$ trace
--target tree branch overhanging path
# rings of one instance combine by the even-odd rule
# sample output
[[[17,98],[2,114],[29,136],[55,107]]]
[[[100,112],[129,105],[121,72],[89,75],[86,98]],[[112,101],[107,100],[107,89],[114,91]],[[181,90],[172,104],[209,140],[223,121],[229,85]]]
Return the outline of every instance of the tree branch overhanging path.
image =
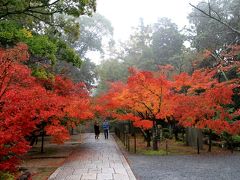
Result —
[[[20,0],[16,2],[15,0],[3,0],[3,2],[0,1],[0,21],[6,20],[7,19],[11,19],[12,17],[21,16],[31,17],[34,19],[44,23],[51,26],[56,26],[56,18],[54,18],[54,15],[58,14],[63,15],[68,15],[71,17],[78,17],[81,15],[87,14],[91,14],[96,11],[96,1],[94,0],[89,1],[81,0],[77,1],[69,0],[61,1],[63,0],[47,0],[43,1],[25,0]]]
[[[46,12],[40,12],[34,9],[44,8],[47,7],[51,7],[53,6],[61,0],[57,0],[55,1],[51,3],[45,3],[38,5],[31,6],[31,1],[29,1],[29,5],[27,6],[22,10],[15,10],[15,9],[12,11],[9,10],[8,6],[10,2],[8,0],[5,4],[4,3],[2,7],[5,8],[6,11],[5,12],[1,12],[0,15],[0,20],[7,16],[17,14],[24,14],[33,15],[29,13],[36,13],[46,15],[51,15],[57,12],[61,12],[59,11],[54,11],[50,12],[52,11]]]

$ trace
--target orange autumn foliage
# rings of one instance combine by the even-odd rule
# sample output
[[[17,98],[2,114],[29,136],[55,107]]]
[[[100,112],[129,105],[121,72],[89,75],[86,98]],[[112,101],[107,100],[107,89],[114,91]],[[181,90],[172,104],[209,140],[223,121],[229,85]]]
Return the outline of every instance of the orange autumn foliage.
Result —
[[[237,113],[231,114],[225,106],[232,103],[233,88],[239,87],[239,79],[219,83],[215,77],[217,71],[208,69],[202,70],[197,70],[191,75],[183,72],[172,80],[168,80],[163,74],[156,76],[156,73],[144,71],[139,71],[135,69],[131,69],[131,75],[126,83],[113,83],[112,88],[98,99],[104,109],[113,117],[119,120],[131,120],[135,126],[148,129],[152,127],[154,121],[164,121],[169,122],[172,118],[172,117],[185,127],[207,128],[211,129],[217,133],[227,132],[231,134],[236,134],[240,132],[239,126],[240,122],[231,122],[231,121]]]
[[[168,117],[172,116],[174,111],[173,107],[173,98],[171,88],[171,84],[164,75],[156,76],[151,72],[143,71],[139,71],[135,69],[129,69],[132,74],[128,79],[127,84],[119,83],[113,83],[111,88],[106,95],[105,93],[98,101],[102,101],[104,108],[108,110],[112,117],[123,120],[131,120],[135,126],[141,127],[147,129],[151,128],[153,125],[153,121],[160,120],[164,120]]]
[[[174,115],[183,126],[187,127],[208,128],[220,134],[224,131],[229,133],[234,134],[232,130],[234,124],[227,120],[233,118],[224,105],[232,104],[233,89],[238,86],[236,83],[232,83],[231,81],[218,83],[213,77],[216,72],[207,70],[199,70],[194,72],[192,76],[185,75],[181,74],[177,77],[175,82],[177,91],[183,86],[187,86],[188,87],[186,91],[178,94],[176,97],[176,109]]]

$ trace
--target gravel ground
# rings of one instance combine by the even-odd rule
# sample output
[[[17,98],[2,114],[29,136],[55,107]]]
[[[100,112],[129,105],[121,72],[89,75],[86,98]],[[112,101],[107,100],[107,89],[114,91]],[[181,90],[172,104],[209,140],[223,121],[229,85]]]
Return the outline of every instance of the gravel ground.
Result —
[[[127,157],[129,163],[137,179],[142,180],[207,180],[240,180],[240,155],[235,154],[231,155],[199,155],[165,156],[154,156],[138,155],[128,154]]]

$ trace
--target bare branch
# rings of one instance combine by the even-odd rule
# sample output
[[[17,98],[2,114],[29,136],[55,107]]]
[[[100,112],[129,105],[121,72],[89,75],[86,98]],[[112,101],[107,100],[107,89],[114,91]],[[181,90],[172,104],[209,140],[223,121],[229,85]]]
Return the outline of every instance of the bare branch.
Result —
[[[155,114],[154,114],[152,109],[145,104],[144,102],[140,101],[135,101],[141,104],[146,108],[147,108],[147,109],[151,114],[153,118],[155,118]],[[147,114],[146,113],[146,115],[147,115]]]
[[[52,23],[42,19],[39,17],[31,13],[25,12],[23,14],[34,17],[35,19],[39,19],[38,20],[43,22],[51,26],[57,26],[53,24]]]
[[[208,13],[201,9],[195,6],[190,3],[189,2],[190,6],[191,6],[199,11],[208,17],[222,24],[228,28],[239,36],[240,36],[240,31],[234,28],[225,22],[220,19],[215,17],[210,14],[212,13]]]
[[[208,5],[209,11],[209,15],[211,15],[211,6],[209,0],[208,1]]]
[[[49,4],[45,4],[37,6],[33,6],[29,8],[31,9],[34,9],[46,7],[50,7],[50,6],[54,5],[60,1],[61,0],[57,0]]]
[[[53,15],[55,13],[62,12],[58,10],[50,12],[44,12],[36,11],[29,9],[28,12],[39,14],[46,15]]]

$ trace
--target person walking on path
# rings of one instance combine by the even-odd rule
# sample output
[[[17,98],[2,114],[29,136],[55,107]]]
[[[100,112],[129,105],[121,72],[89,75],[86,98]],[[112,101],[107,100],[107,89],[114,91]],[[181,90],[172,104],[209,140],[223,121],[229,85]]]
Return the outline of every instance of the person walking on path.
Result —
[[[108,121],[105,119],[104,118],[103,127],[105,139],[108,139],[109,125]]]
[[[97,121],[95,121],[94,125],[95,139],[98,139],[100,132],[99,122]]]

